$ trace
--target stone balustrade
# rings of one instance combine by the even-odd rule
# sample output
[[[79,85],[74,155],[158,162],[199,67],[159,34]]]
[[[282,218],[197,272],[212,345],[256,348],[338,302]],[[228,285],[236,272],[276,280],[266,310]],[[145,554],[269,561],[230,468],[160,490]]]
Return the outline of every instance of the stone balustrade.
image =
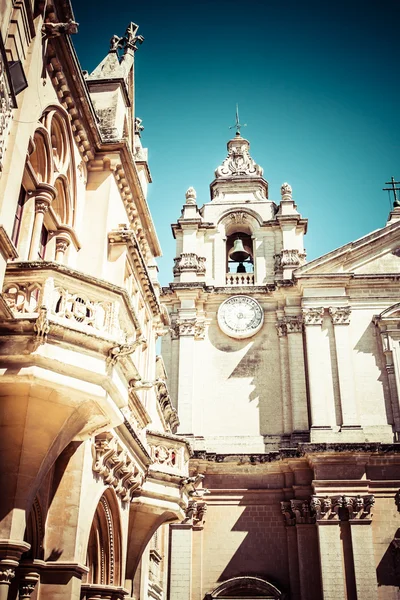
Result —
[[[16,319],[36,318],[45,312],[47,320],[51,323],[121,344],[125,342],[127,336],[138,337],[141,333],[137,316],[126,291],[119,287],[61,265],[51,262],[40,261],[25,263],[10,263],[7,269],[3,290],[3,296]]]
[[[150,469],[167,473],[176,474],[183,476],[188,475],[188,464],[191,453],[191,449],[188,443],[185,439],[174,435],[147,431],[147,441],[150,453],[153,463]]]
[[[246,273],[226,273],[226,285],[233,286],[241,286],[254,285],[254,273],[250,272]]]

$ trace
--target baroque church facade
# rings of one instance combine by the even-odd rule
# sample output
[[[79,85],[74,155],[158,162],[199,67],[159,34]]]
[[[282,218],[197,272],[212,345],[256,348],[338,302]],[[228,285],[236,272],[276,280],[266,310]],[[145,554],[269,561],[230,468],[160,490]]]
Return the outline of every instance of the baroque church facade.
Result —
[[[180,218],[172,226],[177,248],[171,285],[160,289],[156,260],[161,251],[146,198],[151,176],[135,106],[134,59],[142,38],[133,22],[122,37],[113,35],[108,54],[92,73],[82,72],[71,40],[77,29],[69,0],[0,2],[0,284],[0,600],[97,600],[190,600],[279,598],[289,600],[394,600],[400,598],[400,349],[399,259],[400,255],[400,206],[395,205],[384,228],[307,263],[303,239],[308,227],[286,182],[279,192],[269,189],[261,167],[251,157],[249,142],[237,132],[210,186],[210,201],[201,205],[193,188],[188,189]]]

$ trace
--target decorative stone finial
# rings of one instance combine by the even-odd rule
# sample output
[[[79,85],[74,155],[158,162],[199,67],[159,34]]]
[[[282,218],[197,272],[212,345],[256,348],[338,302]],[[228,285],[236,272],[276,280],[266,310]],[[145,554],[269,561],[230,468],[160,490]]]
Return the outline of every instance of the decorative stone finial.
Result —
[[[186,204],[196,204],[196,200],[197,196],[195,189],[193,187],[189,187],[189,189],[187,190],[185,195],[186,199]]]
[[[228,150],[228,156],[219,167],[215,170],[215,177],[218,179],[222,178],[251,177],[263,177],[263,170],[251,157],[249,153],[250,143],[245,139],[240,137],[240,134],[239,136],[229,141],[227,146]]]
[[[139,26],[132,21],[127,28],[125,33],[125,37],[126,43],[127,48],[130,48],[135,51],[137,50],[136,42],[142,44],[145,38],[141,35],[136,35],[139,28]]]
[[[281,189],[281,193],[282,199],[283,199],[287,200],[292,199],[292,187],[286,182],[282,184]]]

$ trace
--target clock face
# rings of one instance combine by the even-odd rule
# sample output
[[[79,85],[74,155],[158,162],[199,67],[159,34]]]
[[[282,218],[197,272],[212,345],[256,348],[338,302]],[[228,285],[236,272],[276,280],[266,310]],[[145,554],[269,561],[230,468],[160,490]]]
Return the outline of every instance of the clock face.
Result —
[[[263,310],[258,302],[250,296],[233,296],[222,303],[218,310],[218,323],[222,331],[231,337],[239,339],[247,338],[252,336],[260,330],[262,326],[264,318]]]

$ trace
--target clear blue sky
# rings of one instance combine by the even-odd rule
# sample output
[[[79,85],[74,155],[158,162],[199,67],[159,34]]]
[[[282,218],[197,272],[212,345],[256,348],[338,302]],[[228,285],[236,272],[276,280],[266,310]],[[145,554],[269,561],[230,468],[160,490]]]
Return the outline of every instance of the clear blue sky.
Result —
[[[83,69],[92,70],[107,52],[109,39],[113,34],[122,35],[131,19],[138,24],[145,41],[136,54],[136,113],[144,120],[143,144],[149,148],[149,162],[153,180],[149,195],[149,202],[164,255],[159,264],[162,285],[171,280],[175,245],[169,225],[178,218],[188,186],[196,187],[199,205],[209,201],[209,186],[215,169],[226,156],[226,142],[232,134],[228,127],[234,123],[236,101],[239,105],[241,120],[248,125],[241,133],[250,140],[252,156],[264,169],[272,200],[279,201],[279,187],[285,181],[290,182],[300,213],[310,221],[305,243],[310,260],[384,225],[389,211],[388,193],[380,190],[392,175],[400,180],[399,41],[400,4],[398,0],[332,2],[288,0],[280,1],[207,0],[202,2],[146,0],[139,2],[87,0],[73,3],[76,20],[80,23],[79,32],[73,39]]]

